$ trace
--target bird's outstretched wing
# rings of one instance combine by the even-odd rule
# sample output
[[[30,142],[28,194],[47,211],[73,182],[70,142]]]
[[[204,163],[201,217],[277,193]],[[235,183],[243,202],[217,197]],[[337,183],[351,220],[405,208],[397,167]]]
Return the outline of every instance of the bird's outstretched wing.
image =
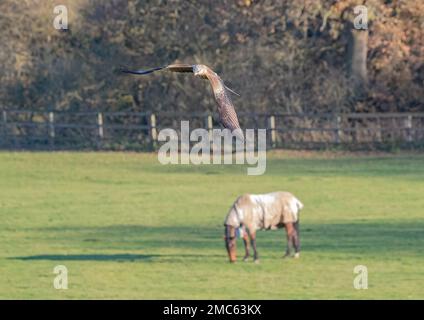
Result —
[[[170,71],[174,72],[187,73],[193,73],[193,65],[185,64],[172,64],[165,67]]]
[[[131,70],[122,68],[120,72],[132,74],[141,75],[149,74],[156,71],[164,69],[166,67],[155,67],[157,68],[153,68],[144,70]]]
[[[121,69],[122,72],[131,74],[142,75],[153,73],[153,72],[161,70],[168,70],[173,72],[186,73],[193,73],[193,67],[192,65],[184,64],[172,64],[167,66],[157,67],[149,69],[132,70],[126,69]]]
[[[219,92],[215,92],[215,98],[218,105],[218,110],[220,118],[220,121],[224,127],[232,131],[237,129],[241,130],[238,118],[235,109],[231,100],[229,97],[229,93],[226,89]]]
[[[151,68],[149,69],[131,70],[125,68],[121,68],[121,72],[131,74],[140,75],[144,75],[152,73],[156,71],[162,70],[166,69],[172,72],[185,73],[191,73],[195,72],[193,70],[194,66],[193,65],[185,64],[180,64],[176,63],[178,64],[173,64],[166,66]],[[225,85],[224,85],[227,90],[232,93],[238,96],[240,96],[241,95],[234,91],[230,88]]]

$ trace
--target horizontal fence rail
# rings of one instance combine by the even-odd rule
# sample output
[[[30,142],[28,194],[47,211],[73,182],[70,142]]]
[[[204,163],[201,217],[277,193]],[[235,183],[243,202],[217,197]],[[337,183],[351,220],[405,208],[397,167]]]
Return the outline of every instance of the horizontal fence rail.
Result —
[[[158,135],[161,129],[171,128],[179,132],[182,120],[189,121],[190,129],[203,128],[210,132],[215,128],[220,128],[216,115],[208,113],[166,112],[159,113],[143,112],[81,112],[43,111],[0,109],[0,149],[89,149],[112,150],[151,150],[157,148]],[[324,148],[339,147],[370,149],[386,146],[424,148],[424,113],[329,113],[315,114],[301,113],[297,114],[281,113],[253,113],[239,112],[239,119],[242,128],[267,130],[268,148]]]

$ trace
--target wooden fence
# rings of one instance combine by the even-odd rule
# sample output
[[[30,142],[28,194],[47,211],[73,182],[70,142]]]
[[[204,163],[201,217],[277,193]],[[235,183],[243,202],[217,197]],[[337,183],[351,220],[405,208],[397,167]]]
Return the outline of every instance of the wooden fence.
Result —
[[[158,132],[164,128],[180,129],[180,120],[190,120],[190,129],[203,128],[210,130],[220,127],[214,115],[207,113],[176,113],[170,112],[157,114],[142,112],[77,112],[43,111],[0,109],[0,149],[89,149],[120,150],[150,150],[157,146]],[[242,128],[267,129],[268,148],[288,147],[293,148],[325,148],[339,146],[350,148],[377,148],[381,146],[390,146],[424,148],[424,113],[369,113],[329,114],[239,113]]]

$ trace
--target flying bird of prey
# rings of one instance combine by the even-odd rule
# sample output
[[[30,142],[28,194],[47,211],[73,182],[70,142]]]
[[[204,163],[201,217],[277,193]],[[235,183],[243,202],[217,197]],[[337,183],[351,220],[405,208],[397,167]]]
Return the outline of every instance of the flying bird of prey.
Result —
[[[218,105],[219,120],[223,127],[232,131],[236,129],[235,135],[243,141],[245,140],[239,124],[238,118],[228,92],[238,95],[238,94],[226,86],[221,78],[211,69],[208,66],[200,64],[195,65],[183,64],[172,64],[167,66],[153,68],[145,70],[121,70],[122,72],[131,74],[144,75],[152,73],[161,70],[165,70],[182,73],[192,73],[200,78],[209,80],[210,84],[211,84],[215,99]]]

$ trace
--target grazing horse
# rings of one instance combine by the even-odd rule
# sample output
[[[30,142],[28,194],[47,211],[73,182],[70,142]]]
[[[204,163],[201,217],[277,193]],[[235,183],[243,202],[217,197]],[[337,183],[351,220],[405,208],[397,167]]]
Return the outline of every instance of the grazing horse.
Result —
[[[238,232],[243,238],[245,250],[244,262],[249,258],[249,239],[254,252],[254,261],[259,263],[259,258],[256,245],[256,230],[273,230],[285,227],[287,238],[287,249],[284,257],[289,257],[291,254],[291,248],[293,245],[295,253],[293,257],[300,258],[299,212],[304,206],[295,196],[288,192],[275,192],[271,193],[258,195],[250,194],[245,194],[237,198],[227,214],[224,224],[225,228],[225,242],[230,262],[236,262],[236,240]]]

